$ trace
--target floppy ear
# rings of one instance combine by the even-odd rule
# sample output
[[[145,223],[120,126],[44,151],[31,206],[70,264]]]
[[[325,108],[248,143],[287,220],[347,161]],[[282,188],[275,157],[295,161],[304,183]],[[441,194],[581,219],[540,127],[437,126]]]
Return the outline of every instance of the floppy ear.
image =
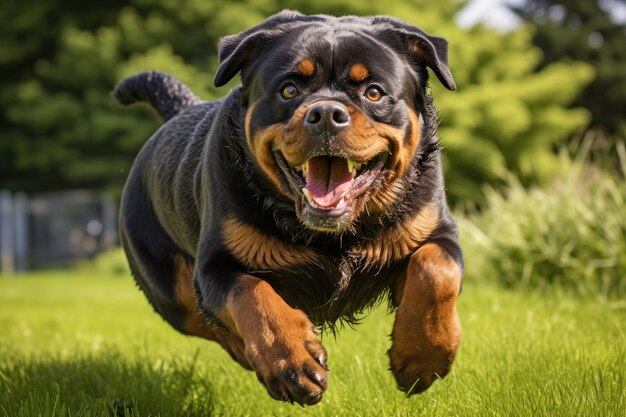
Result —
[[[448,44],[446,40],[442,38],[429,35],[420,29],[414,26],[397,19],[389,17],[374,17],[371,22],[376,26],[380,26],[381,33],[385,33],[401,39],[404,51],[412,60],[418,64],[426,65],[431,68],[441,83],[449,90],[456,90],[456,85],[448,66]]]
[[[272,16],[260,24],[235,35],[225,36],[220,40],[219,51],[219,55],[220,65],[215,75],[214,84],[217,87],[223,86],[239,72],[248,63],[272,42],[281,36],[285,34],[285,25],[305,21],[314,20],[314,16],[305,16],[297,12],[286,10]]]

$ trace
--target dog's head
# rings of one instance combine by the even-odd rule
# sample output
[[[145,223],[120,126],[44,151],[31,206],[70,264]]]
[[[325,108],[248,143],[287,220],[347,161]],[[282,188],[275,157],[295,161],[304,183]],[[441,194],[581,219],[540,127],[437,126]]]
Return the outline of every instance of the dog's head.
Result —
[[[430,67],[445,87],[453,91],[455,85],[447,65],[447,43],[444,39],[430,36],[414,26],[389,17],[352,17],[308,16],[286,11],[271,17],[259,25],[236,35],[223,37],[220,47],[220,64],[214,83],[220,87],[241,71],[247,107],[245,129],[247,145],[258,166],[282,194],[293,201],[300,221],[311,229],[327,232],[343,232],[364,212],[380,209],[389,199],[390,184],[404,176],[418,150],[422,128],[424,93],[427,77],[426,67]]]

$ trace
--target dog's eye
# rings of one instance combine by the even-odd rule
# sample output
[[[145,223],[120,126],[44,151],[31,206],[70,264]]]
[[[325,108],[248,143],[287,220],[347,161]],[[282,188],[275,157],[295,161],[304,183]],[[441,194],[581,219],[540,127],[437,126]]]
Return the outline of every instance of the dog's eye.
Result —
[[[287,83],[289,84],[284,85],[281,91],[281,97],[286,100],[289,100],[299,95],[299,91],[295,85],[291,83]]]
[[[383,92],[382,91],[379,87],[375,86],[370,86],[367,90],[365,94],[366,97],[371,101],[376,102],[380,100],[383,96]]]

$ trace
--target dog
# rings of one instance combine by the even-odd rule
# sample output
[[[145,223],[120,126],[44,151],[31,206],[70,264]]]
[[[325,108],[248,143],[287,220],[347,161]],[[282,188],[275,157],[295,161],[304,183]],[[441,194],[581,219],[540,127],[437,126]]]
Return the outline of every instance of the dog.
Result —
[[[284,11],[241,33],[220,39],[219,64],[213,84],[220,87],[239,74],[242,82],[223,99],[205,103],[174,77],[158,72],[139,73],[120,82],[112,93],[123,105],[147,100],[165,121],[140,151],[129,174],[122,196],[119,235],[134,277],[155,310],[177,331],[217,342],[243,367],[254,371],[273,399],[311,405],[320,401],[328,385],[327,352],[318,337],[321,330],[336,330],[339,323],[355,323],[363,312],[385,298],[395,314],[388,357],[398,387],[409,395],[421,392],[448,373],[460,343],[461,328],[455,304],[462,288],[463,261],[455,223],[447,209],[439,141],[436,136],[437,114],[427,90],[428,67],[448,90],[457,89],[447,64],[447,42],[396,18],[312,15]]]

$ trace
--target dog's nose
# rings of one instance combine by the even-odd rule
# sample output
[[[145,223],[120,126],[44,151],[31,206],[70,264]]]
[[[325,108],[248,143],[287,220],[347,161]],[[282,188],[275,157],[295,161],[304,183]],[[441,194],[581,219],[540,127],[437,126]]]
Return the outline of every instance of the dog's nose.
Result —
[[[315,132],[323,132],[325,131],[329,133],[338,131],[349,126],[350,124],[350,115],[346,106],[339,102],[335,101],[320,101],[311,106],[305,115],[304,124],[305,128]]]

